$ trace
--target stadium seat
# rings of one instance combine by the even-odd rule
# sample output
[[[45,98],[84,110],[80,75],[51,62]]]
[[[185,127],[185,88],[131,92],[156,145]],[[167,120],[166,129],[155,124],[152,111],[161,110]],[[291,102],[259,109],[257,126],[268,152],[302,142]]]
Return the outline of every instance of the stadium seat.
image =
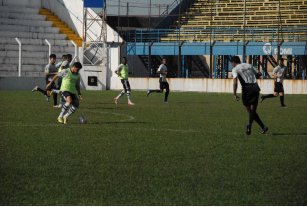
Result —
[[[52,44],[52,53],[55,53],[59,60],[63,54],[69,53],[74,54],[74,47],[70,41],[68,35],[74,35],[74,33],[69,33],[69,30],[63,32],[60,27],[55,27],[54,22],[52,21],[47,21],[46,15],[36,8],[8,6],[0,6],[0,76],[18,76],[18,70],[19,48],[15,38],[19,38],[22,44],[22,76],[26,76],[37,77],[44,76],[44,68],[48,61],[48,47],[44,40],[46,39]]]
[[[196,0],[192,7],[184,14],[181,17],[174,26],[174,28],[181,28],[180,37],[176,34],[169,34],[162,37],[161,41],[178,41],[178,39],[188,41],[209,41],[211,35],[201,30],[210,29],[218,29],[225,28],[225,32],[220,33],[215,30],[213,36],[215,41],[242,41],[244,34],[237,31],[242,30],[244,23],[244,4],[242,0],[216,0],[212,1],[202,0]],[[279,6],[279,1],[275,0],[265,1],[257,1],[247,0],[246,5],[245,26],[248,30],[245,35],[245,39],[251,41],[276,41],[278,34],[273,31],[277,30],[279,25],[282,25],[283,31],[283,37],[284,41],[291,41],[296,40],[307,41],[307,0],[283,0]],[[200,29],[201,32],[189,32],[194,29]],[[259,28],[269,29],[264,31],[259,30]],[[279,8],[280,10],[280,18],[279,15]]]

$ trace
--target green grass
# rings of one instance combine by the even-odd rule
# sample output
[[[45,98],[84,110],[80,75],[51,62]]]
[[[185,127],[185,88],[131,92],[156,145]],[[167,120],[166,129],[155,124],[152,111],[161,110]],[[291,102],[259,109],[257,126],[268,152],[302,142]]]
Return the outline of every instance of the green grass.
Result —
[[[5,205],[307,205],[307,97],[302,95],[287,95],[285,101],[289,108],[279,108],[279,98],[267,100],[259,106],[259,115],[270,129],[270,135],[259,135],[259,127],[254,123],[252,135],[248,138],[244,133],[247,117],[241,102],[235,102],[230,94],[176,93],[171,93],[169,105],[162,103],[163,95],[154,93],[148,99],[143,92],[133,92],[133,98],[137,105],[133,107],[121,104],[116,108],[111,100],[118,92],[114,91],[92,92],[84,92],[84,99],[78,112],[72,116],[68,126],[57,124],[56,119],[60,109],[51,108],[51,103],[46,103],[41,95],[28,92],[8,92],[0,91],[0,204]],[[84,114],[90,123],[83,125],[77,124],[80,114]],[[121,101],[126,104],[126,96]]]

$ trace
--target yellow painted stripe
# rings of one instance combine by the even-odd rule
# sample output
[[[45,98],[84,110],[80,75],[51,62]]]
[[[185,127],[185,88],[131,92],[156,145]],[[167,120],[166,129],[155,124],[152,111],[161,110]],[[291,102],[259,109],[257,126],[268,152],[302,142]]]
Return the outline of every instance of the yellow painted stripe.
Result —
[[[82,47],[82,38],[76,34],[73,30],[60,19],[50,11],[46,9],[40,9],[39,14],[46,16],[46,20],[52,22],[52,26],[58,28],[60,33],[64,34],[68,37],[66,38],[73,41],[80,47]]]

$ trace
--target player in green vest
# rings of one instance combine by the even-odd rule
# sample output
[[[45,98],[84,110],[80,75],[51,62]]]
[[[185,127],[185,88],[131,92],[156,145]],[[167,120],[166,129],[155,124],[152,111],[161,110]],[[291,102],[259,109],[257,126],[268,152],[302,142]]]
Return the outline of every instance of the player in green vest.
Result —
[[[127,62],[127,58],[125,57],[123,57],[122,60],[122,64],[120,64],[115,72],[117,74],[121,81],[124,90],[116,97],[114,99],[115,104],[119,104],[118,103],[119,98],[125,94],[126,93],[128,101],[128,105],[135,105],[131,100],[130,96],[131,92],[130,84],[128,80],[128,76],[129,70]]]
[[[79,62],[75,62],[72,66],[71,68],[65,69],[58,73],[52,80],[49,84],[53,83],[56,79],[60,77],[62,78],[62,82],[60,90],[62,93],[62,95],[65,100],[65,104],[62,105],[61,113],[60,114],[58,118],[58,122],[61,123],[67,124],[68,122],[67,120],[69,116],[75,112],[79,106],[79,101],[78,96],[81,100],[80,83],[80,76],[79,71],[82,67],[82,64]]]

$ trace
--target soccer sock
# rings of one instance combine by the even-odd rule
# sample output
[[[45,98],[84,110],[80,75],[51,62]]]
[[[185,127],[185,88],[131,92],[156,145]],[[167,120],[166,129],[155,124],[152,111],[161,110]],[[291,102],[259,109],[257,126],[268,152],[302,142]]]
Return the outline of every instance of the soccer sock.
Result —
[[[282,106],[286,105],[284,103],[284,96],[280,96],[280,100],[281,106]]]
[[[55,93],[53,93],[54,106],[58,105],[57,104],[57,94]]]
[[[250,110],[249,113],[249,125],[251,128],[255,117],[255,112],[252,110]]]
[[[270,98],[274,98],[275,97],[274,94],[267,94],[269,95],[265,95],[261,96],[264,98],[262,99]]]
[[[66,103],[62,105],[61,112],[59,116],[59,117],[63,117],[66,112],[68,109],[70,105],[69,103]]]
[[[62,96],[61,97],[61,105],[63,106],[66,102],[65,98]]]
[[[122,92],[115,98],[118,99],[124,95],[126,93],[124,91],[120,91]]]
[[[47,96],[47,92],[44,90],[38,87],[37,90],[38,91]]]
[[[60,90],[53,89],[52,92],[56,94],[59,94],[60,92]]]
[[[254,119],[263,130],[264,126],[264,125],[259,116],[256,112],[254,115]]]
[[[127,96],[128,102],[131,102],[131,99],[130,94],[131,96],[130,92],[127,92]]]
[[[67,118],[77,110],[77,108],[72,105],[64,116],[64,118]]]
[[[164,103],[165,102],[169,101],[168,100],[169,92],[168,89],[165,93]]]

